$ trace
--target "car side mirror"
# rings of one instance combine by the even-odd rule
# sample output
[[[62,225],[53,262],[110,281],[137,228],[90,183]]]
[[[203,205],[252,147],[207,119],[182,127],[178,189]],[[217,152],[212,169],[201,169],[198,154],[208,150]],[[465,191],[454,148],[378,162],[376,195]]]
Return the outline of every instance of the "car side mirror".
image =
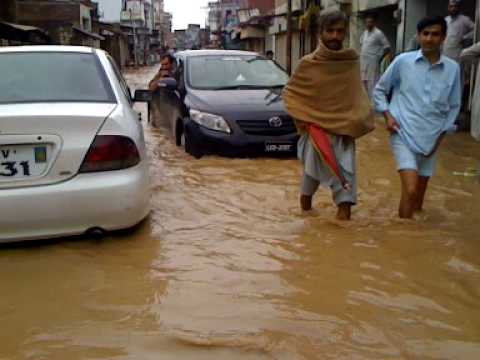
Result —
[[[177,90],[178,85],[176,80],[173,78],[163,78],[158,81],[158,85],[159,89],[165,89],[169,91],[173,91]]]
[[[152,99],[152,92],[149,90],[136,90],[134,96],[134,102],[150,102]]]

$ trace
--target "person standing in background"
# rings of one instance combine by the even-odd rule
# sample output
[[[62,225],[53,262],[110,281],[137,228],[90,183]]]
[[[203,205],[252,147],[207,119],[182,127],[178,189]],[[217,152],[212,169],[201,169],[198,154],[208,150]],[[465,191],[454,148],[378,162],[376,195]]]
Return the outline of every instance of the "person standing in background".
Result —
[[[382,31],[377,28],[377,15],[372,13],[366,16],[366,29],[360,38],[361,52],[360,65],[361,63],[361,73],[362,81],[371,101],[373,98],[373,90],[380,76],[380,63],[385,56],[390,56],[391,52],[391,45]]]
[[[449,16],[445,18],[448,28],[447,36],[443,48],[443,54],[456,62],[460,62],[460,54],[466,43],[473,40],[475,26],[471,19],[460,12],[461,4],[461,0],[450,0],[448,7]]]
[[[475,139],[480,140],[480,100],[479,102],[480,96],[480,41],[472,46],[462,51],[460,57],[461,63],[467,66],[471,64],[477,64],[477,71],[475,84],[476,84],[473,96],[476,100],[473,104],[473,108],[471,110],[471,134]]]

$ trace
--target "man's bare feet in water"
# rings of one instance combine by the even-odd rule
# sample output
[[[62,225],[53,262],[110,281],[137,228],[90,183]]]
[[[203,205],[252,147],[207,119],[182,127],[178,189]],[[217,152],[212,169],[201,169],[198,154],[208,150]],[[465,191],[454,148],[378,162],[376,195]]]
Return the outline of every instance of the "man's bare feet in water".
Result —
[[[300,197],[300,201],[301,209],[304,211],[308,211],[312,210],[312,196],[304,195],[302,194]]]
[[[347,221],[351,219],[351,204],[349,203],[342,203],[338,205],[338,209],[336,217],[337,220],[346,221]]]

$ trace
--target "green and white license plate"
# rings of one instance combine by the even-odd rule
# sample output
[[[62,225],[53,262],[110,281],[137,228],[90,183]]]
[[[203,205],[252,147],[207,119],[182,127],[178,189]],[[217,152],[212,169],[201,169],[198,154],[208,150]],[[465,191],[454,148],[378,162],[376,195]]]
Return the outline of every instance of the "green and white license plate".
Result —
[[[48,147],[45,145],[4,145],[0,147],[0,181],[8,181],[18,179],[22,179],[40,176],[45,170],[48,164]]]

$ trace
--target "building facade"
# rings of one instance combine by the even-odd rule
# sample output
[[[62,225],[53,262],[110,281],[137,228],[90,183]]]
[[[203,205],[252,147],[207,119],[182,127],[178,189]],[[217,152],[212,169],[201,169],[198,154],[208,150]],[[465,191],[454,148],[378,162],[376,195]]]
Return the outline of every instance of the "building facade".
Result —
[[[16,0],[16,18],[19,23],[42,28],[48,33],[54,44],[69,45],[78,45],[89,46],[99,48],[103,37],[97,33],[93,25],[94,21],[98,19],[97,4],[89,0]]]
[[[154,0],[153,4],[154,22],[154,27],[158,34],[158,38],[162,47],[169,46],[171,41],[172,25],[172,14],[165,11],[164,4],[164,0]]]
[[[326,5],[320,0],[292,0],[292,15],[291,26],[292,30],[291,53],[291,68],[295,69],[301,58],[315,50],[317,46],[317,18],[319,13]],[[287,68],[287,0],[275,0],[275,16],[271,26],[268,32],[274,37],[273,42],[274,46],[275,59],[282,67]],[[342,0],[334,0],[335,6],[343,8]]]
[[[237,12],[239,20],[240,40],[242,49],[264,54],[268,51],[273,51],[273,36],[269,32],[270,25],[272,24],[274,18],[275,6],[275,0],[247,0],[247,8],[238,10]]]
[[[211,40],[214,46],[226,49],[241,49],[240,36],[240,32],[238,28],[239,22],[238,11],[242,9],[248,9],[248,0],[220,0],[208,3],[208,24],[211,34]]]

